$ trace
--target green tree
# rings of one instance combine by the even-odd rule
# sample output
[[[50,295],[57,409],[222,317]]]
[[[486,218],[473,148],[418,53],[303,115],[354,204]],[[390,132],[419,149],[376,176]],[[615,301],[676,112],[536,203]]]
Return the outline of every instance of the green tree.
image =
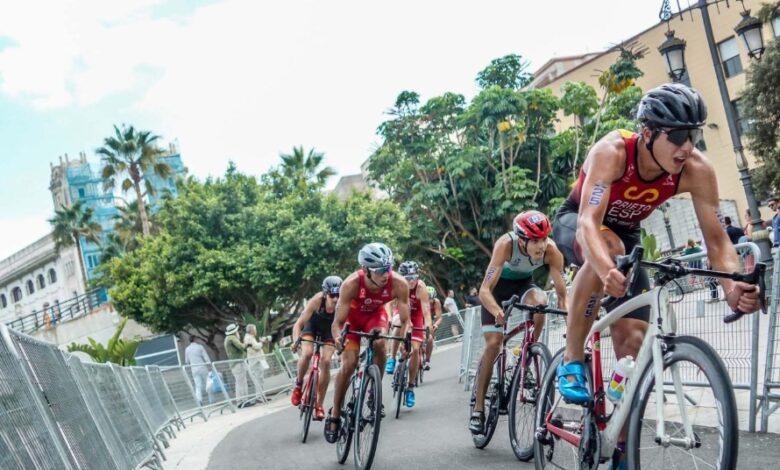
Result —
[[[325,155],[312,149],[307,152],[301,147],[293,147],[293,152],[289,154],[281,154],[282,164],[277,168],[272,170],[265,178],[274,186],[274,192],[279,195],[285,195],[297,192],[310,191],[318,191],[324,188],[328,178],[337,173],[330,166],[322,167]]]
[[[160,158],[165,152],[156,145],[160,137],[148,131],[138,131],[132,126],[123,125],[121,129],[114,125],[114,135],[104,139],[104,145],[95,151],[101,157],[104,165],[101,176],[104,182],[104,188],[108,190],[115,188],[117,178],[123,178],[120,187],[124,193],[133,188],[136,198],[143,236],[148,236],[151,231],[148,213],[144,199],[145,194],[154,194],[154,188],[147,177],[155,174],[162,178],[172,175],[172,169]],[[140,187],[144,181],[145,191]]]
[[[644,75],[635,63],[647,53],[647,48],[634,45],[621,45],[617,46],[619,53],[617,60],[606,70],[601,72],[598,81],[603,91],[602,100],[596,115],[595,124],[590,146],[603,134],[599,133],[604,112],[612,98],[620,94],[629,87],[633,87],[637,79]]]
[[[747,134],[748,148],[755,156],[762,169],[753,173],[756,190],[768,195],[776,194],[780,188],[780,43],[776,40],[768,43],[760,61],[753,61],[748,71],[746,86],[741,96],[740,102],[745,113],[744,119],[750,123]],[[774,10],[768,7],[768,15],[779,10],[780,1],[774,5]]]
[[[506,89],[512,89],[514,90],[522,88],[529,84],[533,78],[532,74],[527,71],[529,63],[522,59],[521,55],[511,54],[500,58],[495,59],[484,69],[478,73],[476,81],[480,88],[485,89],[495,86]]]
[[[567,166],[571,169],[571,177],[576,180],[577,176],[576,171],[579,169],[581,149],[583,142],[584,127],[586,123],[586,119],[590,118],[598,108],[599,104],[595,89],[583,82],[570,82],[563,83],[561,89],[563,93],[560,102],[562,110],[566,116],[573,115],[575,118],[575,125],[563,132],[572,134],[566,138],[574,143],[574,147],[571,159]]]
[[[80,240],[82,236],[85,240],[100,244],[101,226],[93,220],[93,209],[84,206],[82,201],[78,201],[69,207],[64,207],[55,211],[54,217],[48,220],[53,229],[53,235],[55,242],[56,249],[58,252],[65,247],[76,246],[77,252],[77,256],[83,278],[86,284],[87,277],[83,262],[83,255]]]
[[[121,334],[128,320],[127,318],[123,318],[117,328],[114,334],[104,346],[89,336],[87,344],[70,343],[67,349],[70,352],[82,352],[87,354],[99,363],[106,363],[110,362],[123,366],[132,366],[136,364],[135,357],[140,341],[136,340],[129,340],[121,338]]]
[[[107,263],[107,275],[114,286],[110,293],[117,310],[157,331],[171,333],[186,330],[203,338],[212,346],[215,335],[232,322],[244,323],[245,316],[250,316],[263,334],[275,335],[288,326],[307,298],[319,290],[321,279],[330,274],[346,275],[355,268],[356,253],[363,243],[382,240],[398,251],[399,241],[408,231],[402,214],[390,200],[374,201],[364,194],[357,193],[344,202],[308,187],[279,198],[271,184],[240,173],[231,164],[224,177],[200,182],[191,180],[183,184],[178,198],[166,202],[157,214],[158,235],[142,238],[137,249]]]

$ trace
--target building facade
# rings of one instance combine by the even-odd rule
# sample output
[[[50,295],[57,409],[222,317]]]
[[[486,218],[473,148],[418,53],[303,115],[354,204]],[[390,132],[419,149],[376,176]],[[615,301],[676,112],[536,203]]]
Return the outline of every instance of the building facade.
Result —
[[[675,32],[675,36],[686,41],[685,58],[688,73],[684,80],[700,92],[708,106],[709,114],[704,131],[704,152],[716,167],[720,200],[732,200],[736,203],[739,221],[744,224],[742,215],[747,207],[746,196],[742,185],[730,136],[726,114],[720,94],[700,12],[694,7],[671,19],[669,26]],[[738,97],[745,84],[745,71],[751,63],[742,40],[735,35],[734,28],[741,19],[739,3],[735,2],[731,7],[710,8],[710,15],[721,66],[724,70],[731,103],[739,116],[740,107]],[[568,81],[582,81],[594,87],[598,93],[603,93],[598,83],[598,71],[605,70],[616,61],[619,53],[618,49],[612,49],[581,61],[577,60],[550,61],[535,74],[535,82],[539,88],[549,88],[556,96],[561,96],[561,86]],[[630,38],[615,38],[615,42],[639,48],[646,48],[648,53],[636,63],[645,74],[636,81],[644,91],[671,81],[667,74],[661,55],[656,48],[666,40],[667,23],[660,23]],[[780,16],[764,25],[763,34],[765,43],[776,39],[780,34]],[[574,116],[564,116],[560,113],[559,131],[575,125]],[[744,7],[758,11],[761,2],[754,0],[745,0]],[[738,125],[741,134],[749,123],[740,120]],[[771,217],[768,209],[762,207],[762,215],[765,220]],[[556,66],[555,78],[550,79],[550,65]],[[754,157],[746,153],[751,168],[755,167]]]

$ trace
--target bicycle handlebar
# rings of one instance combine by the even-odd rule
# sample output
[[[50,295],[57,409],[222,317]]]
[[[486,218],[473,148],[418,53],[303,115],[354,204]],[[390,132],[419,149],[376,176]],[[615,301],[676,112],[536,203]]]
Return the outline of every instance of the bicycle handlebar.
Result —
[[[756,263],[753,270],[749,273],[726,272],[696,268],[690,268],[683,266],[681,261],[670,258],[661,263],[642,260],[645,250],[640,246],[635,246],[629,255],[624,255],[616,257],[616,266],[627,278],[628,291],[631,291],[635,283],[639,265],[654,268],[660,273],[656,275],[656,283],[665,284],[679,278],[690,275],[728,279],[738,282],[742,282],[758,286],[759,292],[760,309],[763,313],[767,313],[766,299],[764,295],[765,289],[765,282],[764,275],[767,265],[763,263]],[[741,318],[745,313],[737,309],[723,318],[724,323],[731,323]],[[602,305],[606,306],[618,299],[609,296],[602,301]]]
[[[545,304],[532,305],[520,303],[520,295],[515,294],[508,300],[501,303],[504,310],[505,316],[508,319],[510,313],[513,308],[530,312],[528,313],[541,314],[554,314],[567,316],[568,312],[564,310],[550,307]]]
[[[340,337],[341,350],[338,351],[339,356],[342,352],[347,334],[351,333],[357,336],[367,338],[370,344],[379,339],[383,339],[403,341],[407,350],[411,350],[411,332],[407,332],[404,337],[388,335],[384,335],[380,333],[380,330],[373,330],[368,333],[358,331],[350,332],[350,327],[347,323],[342,330]]]

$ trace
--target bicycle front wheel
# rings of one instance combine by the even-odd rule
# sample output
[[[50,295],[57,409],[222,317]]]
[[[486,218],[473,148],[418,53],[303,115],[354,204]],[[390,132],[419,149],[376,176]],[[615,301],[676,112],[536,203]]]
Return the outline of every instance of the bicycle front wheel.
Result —
[[[509,405],[508,409],[510,442],[517,458],[522,461],[528,461],[533,458],[535,437],[535,411],[543,376],[551,360],[549,351],[543,343],[534,343],[529,346],[525,363],[525,374],[518,363],[515,367],[509,397]]]
[[[318,381],[317,373],[316,371],[312,371],[309,378],[309,382],[303,398],[304,408],[305,409],[303,418],[301,438],[301,442],[305,443],[308,435],[313,412],[316,401],[316,397]]]
[[[488,445],[492,438],[497,426],[499,407],[499,398],[497,390],[497,385],[491,377],[485,397],[484,407],[485,419],[485,430],[484,434],[472,434],[472,439],[476,448],[483,449]],[[471,406],[470,411],[470,417],[473,413],[476,402],[477,384],[482,365],[481,362],[477,369],[472,386],[472,393],[470,401]]]
[[[342,407],[341,414],[341,419],[342,423],[339,430],[338,439],[336,443],[337,453],[337,459],[339,464],[344,464],[348,457],[353,438],[354,430],[354,411],[357,401],[357,395],[355,392],[355,376],[353,375],[348,385],[348,394],[345,398],[345,403]]]
[[[407,361],[403,361],[397,365],[394,378],[395,382],[394,392],[396,401],[395,418],[398,419],[400,415],[400,411],[402,406],[407,385],[407,380],[408,370]]]
[[[374,458],[380,432],[382,398],[381,393],[381,377],[378,367],[372,364],[366,371],[363,379],[364,383],[359,400],[359,408],[356,415],[354,456],[356,469],[363,470],[370,468]]]
[[[627,462],[629,468],[644,469],[692,468],[733,469],[737,467],[739,429],[736,402],[730,378],[723,362],[712,347],[701,339],[687,336],[665,338],[666,349],[663,366],[664,396],[658,397],[651,362],[642,373],[632,405],[627,442]],[[663,414],[662,436],[658,444],[656,435],[657,421],[657,410],[660,403]],[[691,430],[686,431],[682,417],[687,417]]]

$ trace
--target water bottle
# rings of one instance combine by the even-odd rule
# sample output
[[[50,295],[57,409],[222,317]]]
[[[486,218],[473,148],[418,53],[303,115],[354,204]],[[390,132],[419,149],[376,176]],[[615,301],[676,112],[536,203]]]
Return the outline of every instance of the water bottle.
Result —
[[[607,397],[612,403],[617,404],[622,399],[624,392],[627,378],[632,372],[635,366],[635,362],[633,356],[625,356],[618,361],[613,372],[607,388]]]

